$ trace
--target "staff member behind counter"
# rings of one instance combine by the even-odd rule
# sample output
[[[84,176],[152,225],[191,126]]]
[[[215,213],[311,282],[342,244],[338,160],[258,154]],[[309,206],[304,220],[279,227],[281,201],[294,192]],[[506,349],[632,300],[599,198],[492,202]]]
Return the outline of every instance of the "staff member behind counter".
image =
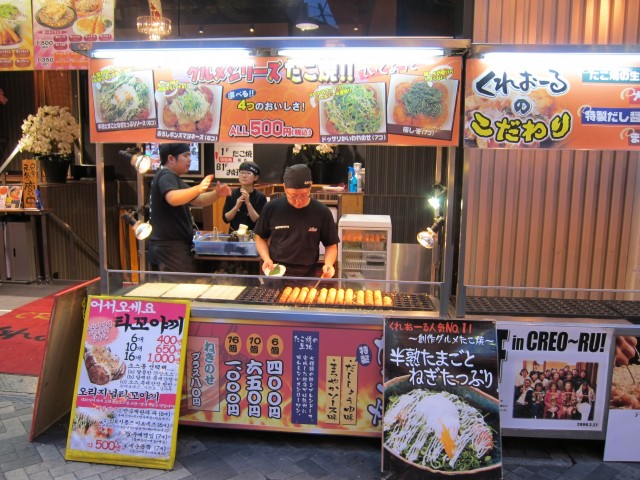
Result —
[[[257,250],[263,262],[263,271],[270,270],[277,264],[285,265],[287,276],[306,277],[318,276],[319,243],[322,242],[325,248],[324,260],[321,276],[328,279],[335,275],[334,265],[337,257],[339,238],[336,224],[330,209],[310,196],[312,182],[310,169],[302,163],[287,168],[283,177],[285,196],[273,199],[264,206],[254,230]]]
[[[267,202],[266,196],[260,191],[254,188],[255,184],[258,180],[260,174],[260,170],[257,164],[251,161],[244,161],[239,168],[239,180],[240,186],[232,191],[231,195],[226,198],[223,210],[223,221],[230,224],[230,233],[237,230],[241,224],[247,225],[249,230],[253,230],[262,209]]]
[[[159,146],[161,168],[155,175],[150,188],[150,222],[153,228],[148,243],[148,260],[152,270],[168,272],[196,272],[196,265],[193,248],[194,224],[189,205],[200,207],[210,205],[220,198],[230,195],[231,191],[230,186],[217,182],[214,191],[208,191],[213,179],[213,175],[207,175],[199,184],[189,187],[179,176],[188,173],[190,162],[190,149],[187,143],[166,143]]]

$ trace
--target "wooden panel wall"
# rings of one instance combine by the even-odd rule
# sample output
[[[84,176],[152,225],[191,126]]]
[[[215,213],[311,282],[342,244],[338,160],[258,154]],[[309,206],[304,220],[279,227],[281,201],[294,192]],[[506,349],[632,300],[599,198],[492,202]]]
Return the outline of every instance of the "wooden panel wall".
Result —
[[[638,251],[638,222],[632,213],[640,201],[638,153],[622,151],[541,151],[471,150],[467,152],[469,187],[465,203],[467,227],[464,285],[548,288],[559,289],[633,289],[639,287],[640,255]],[[500,0],[476,0],[475,5],[473,43],[554,44],[637,44],[640,39],[640,0],[568,0],[559,2],[547,0],[504,1]],[[468,288],[467,295],[525,296],[604,299],[640,298],[632,295],[608,292],[528,291]]]

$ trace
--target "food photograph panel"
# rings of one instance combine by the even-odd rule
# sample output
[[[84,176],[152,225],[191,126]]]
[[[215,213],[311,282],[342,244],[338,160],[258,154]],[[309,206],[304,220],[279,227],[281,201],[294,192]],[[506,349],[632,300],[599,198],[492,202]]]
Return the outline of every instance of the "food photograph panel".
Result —
[[[390,77],[387,113],[388,133],[451,140],[457,99],[459,80],[447,79],[429,82],[424,80],[423,76],[403,74],[395,74]]]
[[[153,70],[144,70],[132,71],[128,69],[119,70],[108,66],[92,78],[92,86],[95,117],[99,130],[103,124],[102,128],[108,130],[146,128],[156,125],[156,110],[153,98]]]
[[[475,322],[473,328],[445,320],[423,320],[399,318],[385,319],[384,400],[383,427],[383,472],[398,479],[444,478],[502,479],[502,446],[500,434],[500,411],[497,390],[497,343],[494,322]]]
[[[379,134],[378,141],[386,141],[387,128],[385,111],[386,99],[386,85],[383,81],[376,83],[369,83],[345,85],[339,88],[333,87],[318,88],[318,92],[329,89],[334,91],[330,94],[319,95],[319,123],[319,128],[322,142],[332,138],[340,138],[345,135],[352,136],[357,143],[357,136]]]
[[[23,44],[23,40],[30,40],[31,36],[31,29],[28,27],[31,20],[31,13],[29,7],[21,2],[5,2],[0,4],[0,50],[7,49],[17,49]]]
[[[174,87],[173,82],[169,82],[170,88],[166,86],[166,82],[162,81],[158,87],[155,97],[159,117],[157,138],[173,138],[179,134],[191,134],[190,141],[216,141],[219,137],[223,86],[202,84],[196,85],[185,82],[178,82]]]

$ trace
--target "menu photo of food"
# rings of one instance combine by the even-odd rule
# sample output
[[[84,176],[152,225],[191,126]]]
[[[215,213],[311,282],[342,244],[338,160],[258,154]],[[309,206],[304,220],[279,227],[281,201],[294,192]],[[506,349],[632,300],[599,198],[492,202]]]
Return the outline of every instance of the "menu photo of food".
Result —
[[[383,419],[384,468],[398,474],[402,478],[427,478],[456,476],[461,478],[486,479],[501,478],[502,455],[499,428],[499,403],[497,399],[473,387],[443,386],[441,382],[432,387],[411,385],[408,375],[392,379],[385,383],[385,407]]]
[[[96,76],[99,81],[92,81],[94,103],[95,119],[99,130],[125,130],[139,128],[152,128],[157,126],[155,103],[153,99],[153,70],[118,70],[108,66]]]
[[[0,49],[11,49],[21,47],[23,33],[22,31],[25,26],[23,22],[27,19],[27,15],[21,11],[19,7],[11,3],[0,3]]]
[[[393,74],[390,79],[387,120],[389,133],[429,138],[450,140],[452,136],[459,80],[447,79],[435,81],[426,81],[422,76],[403,74]]]
[[[81,449],[85,449],[88,444],[92,444],[97,440],[107,440],[114,441],[115,437],[121,431],[117,428],[116,421],[116,411],[110,411],[107,409],[103,409],[83,407],[76,408],[72,422],[71,435],[71,448]]]
[[[366,143],[387,142],[387,128],[385,111],[386,99],[386,86],[385,82],[375,83],[352,84],[326,87],[321,87],[318,91],[329,89],[333,90],[330,95],[319,95],[319,119],[320,141],[329,143],[337,141],[348,140],[354,143]]]
[[[102,386],[119,379],[123,378],[126,373],[126,364],[107,346],[85,344],[84,362],[89,381],[93,384]]]
[[[194,140],[217,141],[220,129],[220,120],[222,103],[223,87],[218,85],[207,85],[203,84],[195,85],[187,82],[169,83],[170,88],[164,88],[162,81],[157,90],[156,95],[157,108],[159,113],[158,131],[163,131],[168,133],[177,132],[195,134]]]

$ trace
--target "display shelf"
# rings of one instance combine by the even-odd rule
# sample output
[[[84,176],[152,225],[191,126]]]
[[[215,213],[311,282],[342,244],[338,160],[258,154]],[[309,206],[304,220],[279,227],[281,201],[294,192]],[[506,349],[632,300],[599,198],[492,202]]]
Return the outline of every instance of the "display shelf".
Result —
[[[388,280],[390,276],[391,253],[391,221],[388,215],[347,215],[342,216],[339,222],[339,235],[341,240],[338,257],[339,265],[338,275],[341,277],[367,279],[383,279]]]

